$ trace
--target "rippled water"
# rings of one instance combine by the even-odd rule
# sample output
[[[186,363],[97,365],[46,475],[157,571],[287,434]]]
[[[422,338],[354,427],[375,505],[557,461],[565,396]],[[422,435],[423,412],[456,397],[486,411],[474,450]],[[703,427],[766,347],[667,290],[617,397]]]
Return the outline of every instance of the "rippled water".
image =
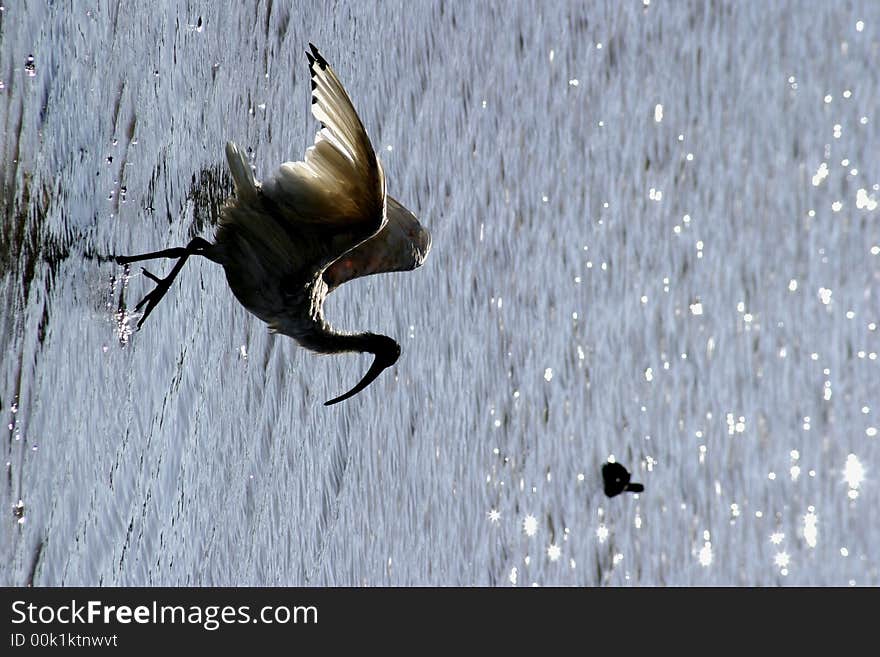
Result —
[[[878,585],[880,425],[880,209],[879,114],[880,3],[858,2],[442,3],[207,3],[9,3],[0,14],[0,358],[0,411],[6,464],[0,506],[0,582],[13,585],[274,584]],[[355,399],[327,409],[321,403],[352,385],[366,369],[369,356],[319,357],[275,336],[234,301],[219,266],[194,260],[139,333],[132,307],[151,284],[134,268],[129,279],[107,256],[183,245],[192,235],[212,236],[218,205],[229,191],[222,146],[228,138],[252,150],[258,177],[303,151],[313,137],[304,46],[317,43],[346,84],[385,164],[390,192],[415,210],[434,235],[434,249],[421,270],[352,281],[330,297],[327,316],[340,327],[388,333],[404,346],[400,362]],[[631,470],[646,492],[607,499],[602,492],[601,465],[612,455]]]

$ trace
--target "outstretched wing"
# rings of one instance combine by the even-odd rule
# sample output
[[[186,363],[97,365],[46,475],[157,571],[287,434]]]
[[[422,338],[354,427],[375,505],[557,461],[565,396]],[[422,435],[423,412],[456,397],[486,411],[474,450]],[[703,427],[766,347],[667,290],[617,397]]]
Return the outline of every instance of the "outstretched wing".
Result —
[[[310,44],[311,52],[307,54],[311,76],[312,98],[312,114],[323,126],[316,136],[314,145],[308,148],[303,161],[283,163],[273,178],[263,183],[263,193],[277,205],[283,216],[298,222],[332,224],[374,223],[377,230],[381,223],[385,191],[384,175],[369,138],[349,97],[335,73],[314,45]]]
[[[324,271],[323,278],[331,289],[355,278],[374,274],[397,271],[407,271],[419,267],[424,261],[431,247],[431,236],[428,230],[421,225],[415,215],[391,196],[386,196],[387,205],[386,210],[387,222],[380,232],[343,254]]]

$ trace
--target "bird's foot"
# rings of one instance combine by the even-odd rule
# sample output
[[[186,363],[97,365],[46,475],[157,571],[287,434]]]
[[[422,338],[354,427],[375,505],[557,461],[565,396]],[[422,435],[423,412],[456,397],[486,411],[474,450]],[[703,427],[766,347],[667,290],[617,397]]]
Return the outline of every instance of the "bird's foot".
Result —
[[[138,331],[152,311],[170,288],[171,283],[173,282],[174,276],[170,275],[162,280],[144,268],[142,268],[143,274],[156,283],[156,287],[149,293],[143,297],[135,307],[135,312],[139,311],[146,303],[146,309],[137,324]]]

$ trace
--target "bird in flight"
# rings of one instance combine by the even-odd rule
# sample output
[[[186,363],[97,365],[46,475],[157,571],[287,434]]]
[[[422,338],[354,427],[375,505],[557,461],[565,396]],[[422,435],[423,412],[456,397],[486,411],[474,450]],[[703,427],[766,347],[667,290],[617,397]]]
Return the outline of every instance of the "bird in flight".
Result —
[[[625,467],[619,463],[615,462],[607,462],[602,467],[602,473],[604,485],[604,491],[607,497],[612,497],[624,492],[628,492],[639,493],[644,491],[644,487],[641,483],[630,482],[631,476]]]
[[[190,256],[202,256],[222,265],[234,296],[250,312],[269,325],[270,331],[287,335],[306,348],[319,353],[367,352],[374,355],[373,363],[359,382],[349,391],[325,403],[330,406],[361,392],[400,357],[400,346],[393,338],[369,332],[346,333],[335,330],[324,318],[323,305],[327,295],[343,283],[362,276],[415,269],[423,263],[431,247],[431,236],[414,214],[386,192],[385,173],[352,102],[332,68],[312,43],[307,55],[311,77],[311,110],[321,127],[302,161],[283,163],[274,176],[263,182],[257,181],[245,155],[233,142],[226,143],[226,155],[236,191],[223,206],[213,243],[197,236],[183,247],[130,256],[116,256],[117,263],[124,264],[155,258],[178,258],[169,276],[161,279],[144,269],[144,275],[157,284],[136,306],[136,311],[145,306],[138,329],[159,303]]]

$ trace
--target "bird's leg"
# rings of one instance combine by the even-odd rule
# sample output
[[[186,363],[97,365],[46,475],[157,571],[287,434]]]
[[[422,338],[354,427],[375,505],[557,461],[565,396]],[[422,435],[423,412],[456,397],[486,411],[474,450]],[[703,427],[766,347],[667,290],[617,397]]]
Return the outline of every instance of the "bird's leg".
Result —
[[[140,310],[146,303],[146,310],[136,325],[139,330],[148,316],[167,292],[176,277],[182,269],[190,255],[205,255],[204,250],[212,245],[206,240],[196,237],[185,247],[168,249],[161,251],[133,256],[117,256],[116,261],[121,264],[126,264],[143,260],[161,257],[179,258],[169,275],[161,279],[142,267],[143,274],[156,283],[156,287],[137,304],[135,311]]]
[[[179,258],[186,257],[190,255],[201,255],[203,250],[211,246],[210,242],[199,237],[194,237],[186,247],[171,248],[159,251],[129,256],[115,256],[115,261],[119,264],[126,264],[150,259],[161,258]]]
[[[143,274],[156,283],[156,287],[150,292],[142,298],[136,306],[135,311],[140,310],[146,303],[146,309],[137,324],[137,329],[140,329],[142,325],[155,307],[168,291],[173,281],[180,272],[189,256],[186,252],[182,257],[180,257],[169,275],[161,279],[156,276],[144,268],[142,268]]]

